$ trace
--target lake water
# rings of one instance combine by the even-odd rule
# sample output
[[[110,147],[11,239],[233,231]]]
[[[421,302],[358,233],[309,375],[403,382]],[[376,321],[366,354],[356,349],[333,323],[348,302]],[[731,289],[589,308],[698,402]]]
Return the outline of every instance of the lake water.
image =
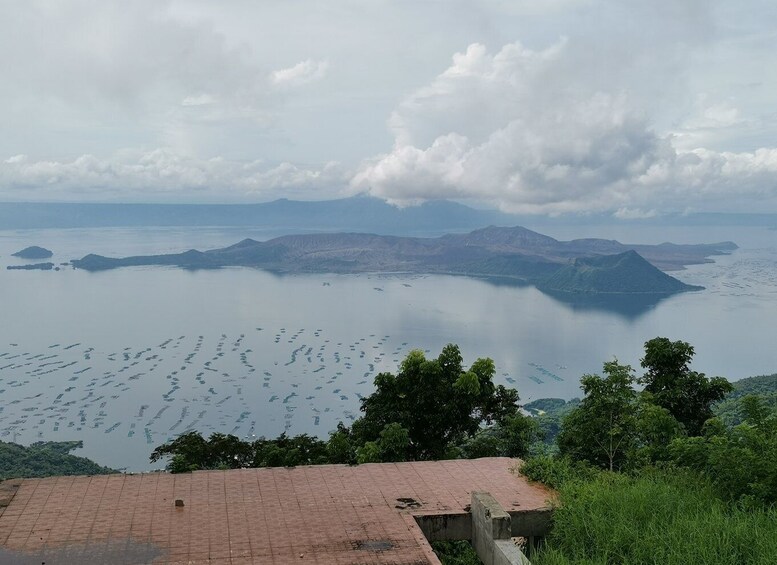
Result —
[[[685,282],[706,286],[706,290],[658,300],[560,301],[533,288],[447,276],[315,275],[276,276],[259,270],[240,268],[192,272],[173,268],[147,267],[92,273],[64,267],[59,271],[5,271],[5,265],[26,263],[9,255],[33,243],[54,250],[57,264],[93,252],[109,255],[150,254],[219,247],[250,237],[265,239],[274,234],[242,229],[117,229],[0,231],[0,291],[3,297],[0,330],[0,439],[26,444],[38,440],[84,440],[82,454],[108,466],[147,471],[152,448],[186,430],[232,433],[244,438],[303,432],[324,436],[342,419],[347,423],[358,415],[359,397],[369,395],[376,373],[393,370],[410,349],[419,347],[435,357],[447,342],[459,343],[467,364],[482,355],[495,359],[498,383],[517,387],[523,401],[550,396],[569,398],[578,395],[581,374],[600,371],[603,362],[614,357],[638,367],[644,341],[659,335],[691,342],[696,347],[695,369],[733,379],[777,371],[777,351],[774,328],[777,317],[777,232],[761,228],[543,227],[540,231],[561,239],[595,236],[636,243],[735,241],[742,248],[729,256],[673,274]]]

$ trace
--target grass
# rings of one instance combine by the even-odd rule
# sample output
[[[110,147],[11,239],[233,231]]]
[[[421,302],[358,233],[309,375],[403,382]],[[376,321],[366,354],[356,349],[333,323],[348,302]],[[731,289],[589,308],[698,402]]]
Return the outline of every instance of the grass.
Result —
[[[712,490],[688,473],[651,471],[636,477],[605,473],[589,481],[569,481],[561,486],[561,506],[556,510],[553,531],[544,546],[530,557],[534,565],[622,565],[653,564],[674,565],[774,564],[777,557],[777,509],[744,510],[727,504],[715,496]]]

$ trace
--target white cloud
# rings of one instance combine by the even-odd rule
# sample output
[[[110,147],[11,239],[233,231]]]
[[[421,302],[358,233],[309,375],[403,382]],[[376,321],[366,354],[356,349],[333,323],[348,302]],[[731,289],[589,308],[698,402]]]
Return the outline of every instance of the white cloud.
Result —
[[[217,101],[211,95],[207,94],[200,94],[198,95],[185,97],[181,102],[181,106],[198,106],[209,105],[214,103]]]
[[[280,87],[289,86],[297,86],[309,83],[323,78],[328,70],[329,64],[327,60],[319,61],[315,61],[311,59],[307,59],[298,63],[291,67],[273,71],[270,76],[271,83]]]
[[[617,218],[626,220],[641,219],[646,219],[656,217],[658,214],[654,209],[646,210],[631,208],[624,208],[617,209],[612,215]]]
[[[201,179],[218,179],[227,199],[248,189],[237,181],[261,174],[256,186],[278,186],[284,195],[293,190],[281,179],[314,177],[326,167],[300,164],[337,161],[356,171],[350,191],[366,190],[405,205],[435,196],[488,200],[507,209],[552,213],[589,210],[636,211],[735,206],[777,210],[769,170],[759,149],[773,147],[777,134],[774,94],[777,84],[773,36],[777,2],[752,0],[746,6],[721,0],[660,0],[650,3],[613,0],[474,0],[466,2],[362,2],[351,0],[232,3],[227,11],[218,0],[70,0],[0,3],[0,124],[0,155],[28,154],[0,164],[10,185],[0,184],[0,197],[41,199],[43,187],[56,198],[102,198],[100,190],[83,188],[75,181],[82,175],[137,201],[158,193],[184,201],[218,194]],[[180,160],[164,175],[134,168],[145,150],[160,147]],[[241,173],[241,165],[260,156],[267,163],[293,163],[271,174],[276,164]],[[81,155],[91,155],[105,170],[73,165]],[[212,172],[226,166],[209,162],[221,155],[232,173]],[[137,193],[119,187],[124,176]],[[46,182],[23,184],[29,174]],[[25,164],[26,169],[9,173],[8,166]]]
[[[281,196],[300,196],[310,198],[332,198],[341,195],[347,183],[348,173],[337,163],[332,162],[315,167],[306,167],[289,163],[269,164],[262,161],[244,162],[228,160],[220,157],[200,159],[180,154],[164,147],[145,152],[127,151],[118,153],[109,159],[100,159],[92,155],[83,155],[71,161],[34,160],[19,154],[0,163],[0,200],[48,200],[159,201],[183,200],[194,201],[251,201],[275,199]]]
[[[706,149],[677,150],[671,135],[654,132],[640,103],[635,102],[628,89],[599,90],[600,82],[588,80],[586,69],[575,69],[577,46],[564,40],[542,51],[528,50],[519,43],[508,44],[492,55],[481,44],[470,45],[465,52],[454,55],[452,65],[427,85],[408,96],[390,117],[389,126],[396,140],[392,151],[365,161],[350,183],[354,187],[399,204],[410,204],[433,198],[469,198],[492,203],[507,211],[552,214],[611,210],[621,217],[642,216],[660,211],[721,206],[726,199],[735,198],[746,205],[761,201],[777,210],[777,149],[762,149],[752,152],[718,152]],[[723,104],[706,107],[706,120],[721,127],[739,120],[737,109]]]

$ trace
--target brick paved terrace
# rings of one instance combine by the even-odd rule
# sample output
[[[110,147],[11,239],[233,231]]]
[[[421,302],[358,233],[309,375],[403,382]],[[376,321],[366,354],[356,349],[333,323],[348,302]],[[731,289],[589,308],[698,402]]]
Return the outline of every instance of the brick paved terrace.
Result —
[[[0,564],[28,565],[137,564],[283,565],[288,564],[364,565],[371,564],[421,565],[438,564],[427,539],[467,539],[471,526],[469,510],[473,492],[488,492],[512,518],[512,535],[543,535],[548,524],[550,491],[529,482],[516,471],[518,461],[504,457],[472,460],[370,464],[356,466],[332,465],[197,472],[177,475],[162,473],[29,479],[0,483]]]

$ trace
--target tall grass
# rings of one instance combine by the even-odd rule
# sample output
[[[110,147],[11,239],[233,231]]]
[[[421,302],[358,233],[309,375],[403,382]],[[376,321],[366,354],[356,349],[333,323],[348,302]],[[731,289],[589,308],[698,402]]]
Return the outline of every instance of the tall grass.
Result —
[[[531,556],[534,565],[608,565],[613,564],[714,565],[776,564],[777,560],[777,509],[744,510],[727,504],[716,497],[712,489],[692,475],[680,472],[652,471],[636,477],[605,473],[589,481],[567,481],[561,487],[561,506],[556,509],[553,531],[544,546]]]

